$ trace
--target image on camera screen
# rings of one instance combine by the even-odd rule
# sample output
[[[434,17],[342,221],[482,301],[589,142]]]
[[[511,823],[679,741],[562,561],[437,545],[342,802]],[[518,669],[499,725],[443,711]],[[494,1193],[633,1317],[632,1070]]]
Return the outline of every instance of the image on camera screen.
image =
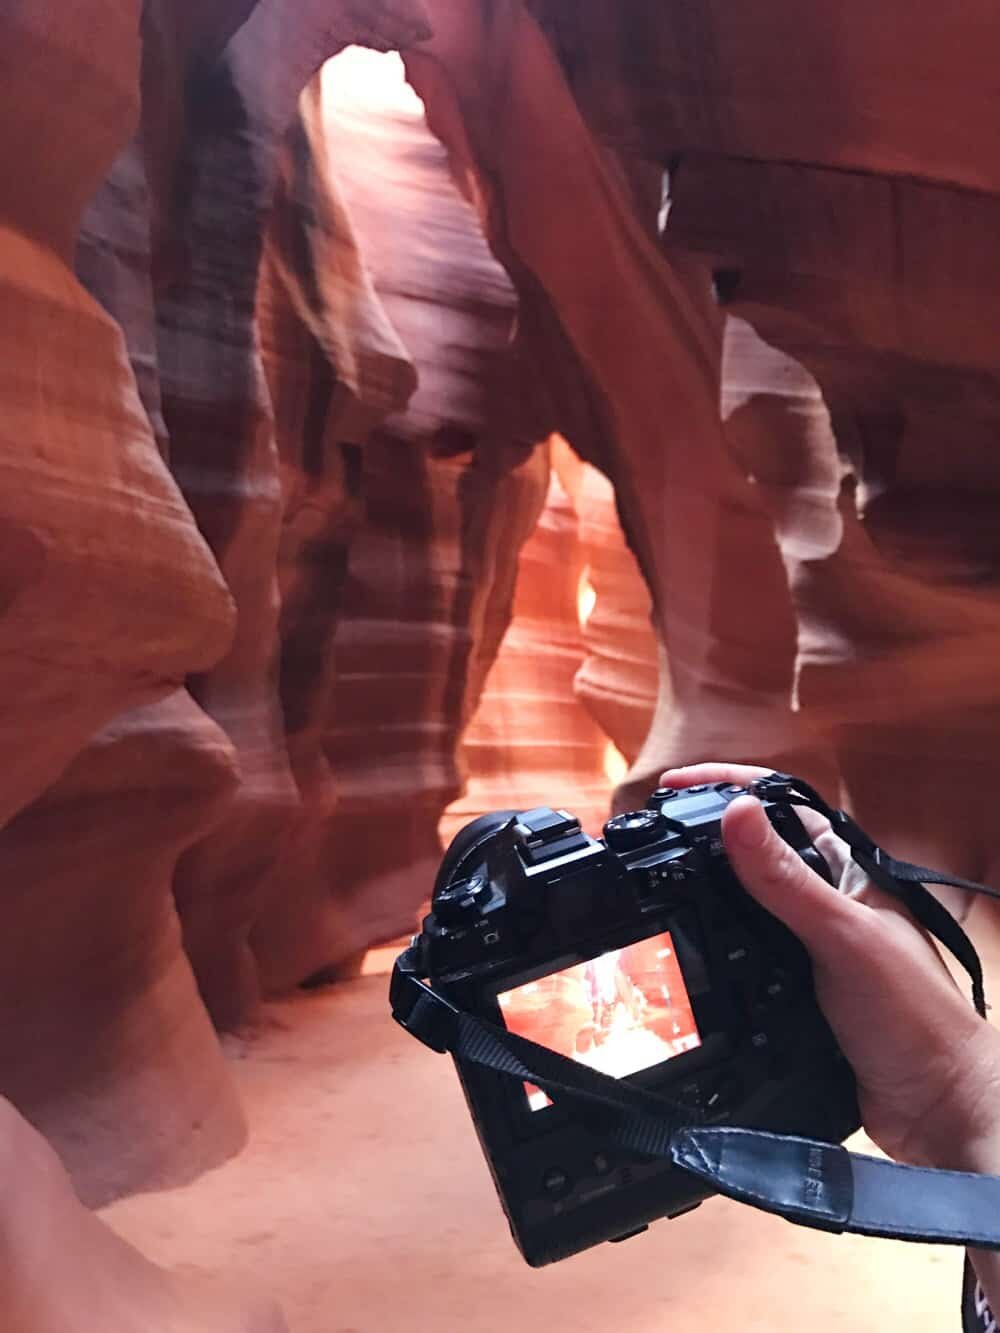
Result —
[[[664,1062],[702,1044],[670,933],[665,932],[500,993],[497,997],[505,1025],[511,1031],[618,1079]],[[537,1112],[552,1103],[537,1086],[524,1084],[530,1108]]]

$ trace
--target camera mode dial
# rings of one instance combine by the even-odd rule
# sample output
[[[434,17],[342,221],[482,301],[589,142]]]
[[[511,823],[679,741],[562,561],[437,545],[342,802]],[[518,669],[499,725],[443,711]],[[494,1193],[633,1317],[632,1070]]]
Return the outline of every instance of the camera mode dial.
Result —
[[[609,847],[616,852],[627,852],[661,840],[670,833],[670,825],[666,818],[656,810],[646,809],[615,816],[604,825],[604,837]]]
[[[490,896],[490,888],[487,878],[482,874],[470,878],[458,880],[436,895],[433,904],[434,917],[442,926],[461,926],[477,915],[482,905]]]

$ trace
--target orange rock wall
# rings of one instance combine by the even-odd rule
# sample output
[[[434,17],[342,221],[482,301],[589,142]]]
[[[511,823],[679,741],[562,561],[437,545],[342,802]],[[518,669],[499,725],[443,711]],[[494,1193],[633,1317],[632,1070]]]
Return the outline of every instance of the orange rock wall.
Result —
[[[1000,129],[985,111],[996,85],[989,50],[997,34],[997,14],[984,2],[953,11],[849,4],[806,14],[778,0],[757,0],[736,14],[712,3],[698,7],[644,0],[623,7],[605,0],[583,7],[560,0],[539,0],[531,6],[552,42],[587,124],[607,150],[656,163],[667,172],[670,193],[661,245],[673,267],[714,277],[726,320],[723,398],[735,415],[726,428],[741,467],[761,482],[757,493],[774,515],[792,597],[797,648],[793,687],[815,762],[840,769],[845,796],[877,837],[978,878],[992,873],[998,859],[987,801],[997,782],[996,635],[1000,576],[994,532],[996,478],[990,445],[998,409],[996,321],[992,316]]]

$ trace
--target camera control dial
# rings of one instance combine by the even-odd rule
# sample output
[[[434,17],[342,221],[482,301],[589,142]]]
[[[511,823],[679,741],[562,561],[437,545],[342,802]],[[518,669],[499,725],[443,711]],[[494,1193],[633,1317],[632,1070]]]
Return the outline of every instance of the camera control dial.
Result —
[[[478,914],[480,906],[491,896],[490,884],[484,875],[478,875],[470,878],[458,880],[436,895],[434,902],[434,914],[439,923],[448,926],[461,926]]]
[[[603,833],[608,846],[615,852],[628,852],[660,840],[669,835],[670,827],[668,820],[656,810],[646,809],[615,816],[604,825]]]

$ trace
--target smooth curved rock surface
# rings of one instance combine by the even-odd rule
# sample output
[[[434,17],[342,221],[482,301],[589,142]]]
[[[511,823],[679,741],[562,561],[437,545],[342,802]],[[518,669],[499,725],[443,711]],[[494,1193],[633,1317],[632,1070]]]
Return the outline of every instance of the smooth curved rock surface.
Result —
[[[990,0],[971,0],[960,7],[926,6],[916,10],[905,0],[889,0],[873,9],[862,0],[805,9],[790,0],[752,0],[735,11],[720,0],[692,7],[683,0],[597,0],[582,7],[573,0],[529,0],[568,69],[575,96],[601,139],[651,160],[665,162],[670,152],[721,153],[733,158],[806,163],[869,174],[933,180],[994,194],[1000,191],[1000,129],[991,113],[998,79],[993,58],[1000,20]]]
[[[181,690],[163,702],[124,713],[100,733],[45,795],[0,830],[0,863],[5,927],[0,940],[0,995],[7,1020],[0,1031],[0,1084],[4,1093],[55,1145],[84,1201],[95,1205],[129,1192],[184,1182],[238,1150],[244,1141],[243,1118],[184,953],[170,889],[179,856],[221,818],[239,781],[230,743]]]
[[[492,244],[519,286],[523,332],[545,370],[554,422],[574,447],[615,481],[624,525],[648,583],[669,659],[670,680],[650,736],[619,799],[629,803],[651,787],[666,761],[686,761],[708,753],[757,755],[765,760],[809,748],[789,699],[794,662],[794,628],[786,578],[769,517],[727,444],[719,414],[720,321],[705,274],[681,275],[666,263],[636,209],[627,179],[596,143],[577,107],[550,47],[526,8],[513,0],[484,10],[472,0],[457,4],[429,4],[434,40],[406,57],[409,76],[427,104],[429,119],[472,184]],[[754,571],[752,594],[729,574],[735,569]]]
[[[665,757],[744,753],[844,780],[846,796],[878,835],[971,874],[984,874],[990,833],[977,812],[976,790],[995,785],[997,568],[991,521],[997,349],[990,299],[997,206],[997,125],[981,111],[996,94],[996,71],[986,56],[999,24],[990,7],[928,12],[906,27],[907,73],[897,80],[899,15],[850,9],[813,14],[765,0],[738,14],[672,4],[578,6],[547,0],[531,5],[563,63],[559,70],[523,5],[431,5],[436,39],[408,62],[437,129],[471,178],[494,246],[514,275],[549,357],[554,399],[572,379],[590,410],[556,419],[564,433],[618,482],[622,512],[657,605],[672,681],[621,801],[640,791]],[[765,494],[746,471],[753,447],[751,418],[787,396],[782,449],[824,477],[839,464],[778,381],[744,409],[732,434],[715,422],[724,316],[743,318],[822,390],[838,452],[853,473],[823,513],[817,538],[836,528],[839,544],[824,559],[794,562],[791,602]],[[669,268],[656,268],[630,204],[637,156],[669,169],[669,204],[661,212]],[[933,808],[942,755],[958,796],[953,806]],[[615,301],[600,300],[602,264],[614,255]],[[794,42],[795,62],[771,38],[777,24]]]
[[[158,295],[159,360],[164,414],[170,437],[171,466],[234,596],[238,613],[236,641],[226,659],[190,685],[195,697],[231,738],[239,756],[242,781],[225,822],[185,856],[174,883],[187,948],[214,1020],[228,1028],[252,1017],[260,992],[250,937],[274,880],[283,874],[285,838],[298,813],[299,792],[289,765],[278,684],[280,671],[278,557],[284,504],[271,400],[262,360],[255,314],[263,248],[279,181],[284,138],[296,116],[301,92],[326,59],[351,41],[369,42],[383,49],[421,39],[428,32],[419,0],[393,4],[288,4],[283,0],[261,0],[212,65],[197,67],[189,83],[185,145],[178,170],[189,188],[176,191],[170,229],[189,262]]]
[[[207,1281],[178,1276],[148,1261],[80,1203],[55,1153],[6,1100],[0,1099],[0,1165],[5,1183],[0,1218],[0,1324],[12,1333],[148,1333],[152,1328],[158,1333],[286,1333],[286,1326],[276,1311],[242,1300]]]
[[[595,468],[576,459],[563,441],[559,444],[556,466],[578,516],[586,603],[579,616],[585,656],[574,678],[574,693],[629,764],[635,760],[647,738],[656,708],[661,668],[657,639],[652,624],[651,596],[621,528],[612,482]]]
[[[789,560],[798,626],[797,694],[803,721],[835,752],[848,798],[872,834],[910,857],[980,879],[994,872],[995,832],[980,797],[1000,780],[1000,716],[993,663],[1000,648],[1000,557],[994,520],[999,477],[992,442],[1000,415],[1000,383],[994,370],[1000,345],[989,293],[997,266],[992,239],[1000,214],[1000,197],[885,176],[734,160],[721,156],[683,160],[672,176],[674,199],[665,238],[669,245],[727,274],[728,309],[783,355],[786,369],[822,392],[827,422],[800,420],[798,463],[799,514],[781,522],[781,540]],[[781,358],[773,352],[768,377]]]
[[[440,859],[437,820],[460,786],[455,749],[509,616],[518,549],[534,522],[541,496],[530,454],[541,433],[524,407],[523,371],[507,349],[516,303],[509,282],[484,242],[475,213],[454,187],[445,152],[429,132],[397,58],[352,50],[326,65],[306,126],[320,171],[332,175],[329,260],[338,267],[338,291],[319,301],[332,317],[341,303],[344,383],[322,385],[308,366],[303,369],[315,392],[313,420],[296,419],[287,390],[277,381],[273,392],[289,405],[284,474],[291,501],[281,554],[287,600],[283,626],[283,691],[296,772],[308,803],[293,831],[290,852],[302,898],[295,912],[277,895],[253,935],[266,987],[279,989],[314,973],[341,971],[369,944],[409,930]],[[305,287],[284,291],[311,325],[318,346],[332,339]],[[336,234],[339,194],[356,240]]]
[[[232,749],[178,688],[188,673],[207,668],[227,651],[233,628],[232,602],[215,563],[163,461],[136,387],[121,331],[77,281],[70,266],[82,207],[134,126],[138,101],[138,8],[89,2],[58,13],[50,6],[13,4],[0,16],[0,79],[5,107],[0,142],[0,284],[3,288],[0,526],[5,586],[0,602],[0,738],[10,759],[0,780],[0,896],[4,917],[0,961],[7,1021],[0,1042],[0,1090],[51,1137],[87,1199],[103,1200],[123,1191],[190,1177],[238,1149],[244,1124],[181,946],[170,892],[178,852],[217,819],[234,786]],[[68,86],[79,133],[66,133]]]
[[[48,6],[14,3],[0,17],[0,66],[4,111],[0,143],[0,277],[5,313],[0,339],[4,407],[0,432],[0,565],[0,743],[16,758],[0,780],[0,823],[40,794],[96,730],[119,711],[167,695],[189,671],[205,668],[224,652],[233,628],[230,597],[159,454],[129,368],[120,331],[73,277],[71,262],[80,213],[134,124],[138,102],[138,8],[92,1],[65,15]],[[52,89],[72,86],[79,134],[66,135],[66,107]],[[103,32],[99,48],[91,40],[95,27]]]
[[[316,950],[315,922],[323,919],[335,872],[336,849],[327,836],[338,798],[337,780],[327,754],[327,733],[336,714],[336,636],[347,583],[349,554],[365,520],[360,446],[389,414],[404,410],[417,385],[416,369],[377,296],[335,174],[335,149],[325,118],[321,75],[304,93],[283,149],[280,178],[265,245],[257,303],[263,361],[273,405],[284,509],[277,565],[281,600],[280,690],[287,749],[299,796],[252,940],[268,988],[294,984],[338,955]]]
[[[588,831],[598,833],[609,812],[612,783],[605,768],[609,739],[579,701],[573,685],[587,655],[580,618],[581,581],[586,567],[579,515],[558,471],[550,470],[547,450],[537,460],[540,478],[548,480],[546,499],[536,526],[521,550],[511,621],[483,688],[478,708],[463,738],[462,755],[468,781],[462,798],[450,806],[441,831],[447,840],[467,821],[494,810],[548,805],[570,809]]]

